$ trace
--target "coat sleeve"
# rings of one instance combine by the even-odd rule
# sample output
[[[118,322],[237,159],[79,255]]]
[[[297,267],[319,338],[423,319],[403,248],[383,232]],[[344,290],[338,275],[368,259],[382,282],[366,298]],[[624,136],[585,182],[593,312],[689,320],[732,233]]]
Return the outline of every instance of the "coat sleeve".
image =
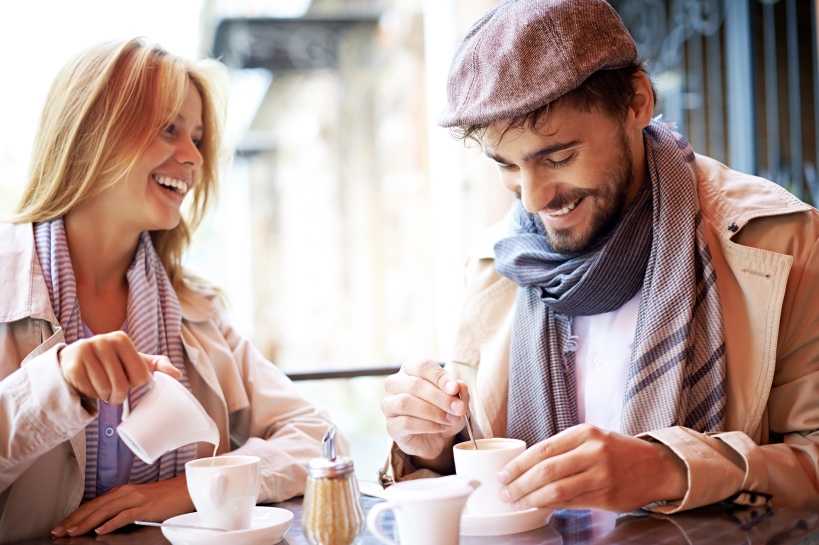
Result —
[[[9,487],[38,457],[78,434],[97,415],[98,407],[95,401],[85,400],[65,382],[58,363],[57,353],[64,345],[58,335],[51,337],[20,365],[19,356],[15,347],[15,338],[19,337],[17,329],[26,324],[0,324],[0,354],[4,371],[19,365],[17,369],[5,376],[0,383],[0,492]]]
[[[753,438],[738,430],[706,435],[684,428],[673,428],[651,432],[644,437],[664,443],[683,459],[688,469],[689,490],[684,499],[656,508],[667,513],[689,509],[731,498],[738,503],[752,504],[764,502],[769,497],[772,506],[819,510],[819,242],[816,211],[806,214],[794,215],[790,221],[802,222],[799,236],[788,236],[774,218],[753,222],[740,233],[764,249],[794,255],[780,320],[775,369],[760,429]]]
[[[292,382],[279,368],[262,356],[249,340],[238,333],[231,325],[225,312],[220,315],[220,329],[238,366],[248,403],[245,408],[232,412],[230,416],[231,440],[242,444],[234,453],[259,456],[262,461],[262,485],[259,497],[259,502],[274,502],[281,501],[303,494],[307,475],[307,463],[311,459],[322,455],[321,439],[333,423],[326,413],[300,395]],[[339,430],[336,436],[339,454],[348,453],[348,441]]]

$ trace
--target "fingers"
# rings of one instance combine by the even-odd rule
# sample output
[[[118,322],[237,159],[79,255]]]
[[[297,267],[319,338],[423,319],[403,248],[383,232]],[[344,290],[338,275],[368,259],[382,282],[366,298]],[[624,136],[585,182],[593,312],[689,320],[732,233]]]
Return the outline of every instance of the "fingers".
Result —
[[[147,366],[148,369],[152,372],[159,371],[169,375],[178,380],[182,379],[182,374],[180,370],[173,366],[173,365],[168,357],[159,355],[151,355],[139,353],[139,355]]]
[[[427,360],[407,362],[403,365],[398,375],[406,375],[422,379],[434,385],[439,389],[447,394],[454,396],[458,394],[459,388],[457,381],[437,363]]]
[[[597,503],[598,487],[598,482],[594,475],[584,472],[569,476],[548,484],[533,491],[515,501],[518,510],[525,510],[533,507],[559,509],[565,509],[577,507],[589,507]]]
[[[422,417],[444,424],[450,424],[459,420],[466,411],[466,405],[457,395],[463,389],[468,396],[467,386],[458,382],[438,364],[427,360],[405,364],[398,373],[385,380],[385,389],[387,393],[386,404],[381,405],[387,417],[403,415]],[[424,403],[416,403],[407,397],[417,399]],[[447,413],[452,417],[447,419]]]
[[[134,497],[128,495],[128,486],[115,488],[108,492],[82,505],[67,517],[51,532],[55,537],[70,536],[78,536],[94,531],[99,534],[111,532],[136,520],[130,508],[134,506]]]
[[[123,403],[130,389],[148,382],[151,370],[160,369],[177,378],[181,378],[181,374],[172,366],[165,356],[147,356],[139,353],[131,340],[125,333],[118,331],[81,340],[63,348],[57,355],[65,380],[81,394],[115,404]]]
[[[587,425],[579,425],[565,430],[551,437],[532,446],[508,463],[499,473],[499,479],[501,483],[506,484],[515,481],[542,461],[573,450],[591,438],[590,434],[601,431]]]

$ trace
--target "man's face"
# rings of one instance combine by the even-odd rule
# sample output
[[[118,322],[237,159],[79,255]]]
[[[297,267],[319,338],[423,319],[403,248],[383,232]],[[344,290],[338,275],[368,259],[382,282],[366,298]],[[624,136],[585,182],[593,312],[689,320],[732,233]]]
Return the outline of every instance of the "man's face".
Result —
[[[556,252],[570,254],[586,249],[616,224],[626,206],[637,193],[641,184],[635,183],[633,153],[625,131],[625,122],[593,110],[589,112],[579,111],[571,105],[557,102],[534,132],[529,127],[507,129],[508,123],[502,121],[490,125],[486,131],[484,146],[486,154],[498,163],[502,184],[519,197],[527,212],[538,214],[544,226],[549,243]]]

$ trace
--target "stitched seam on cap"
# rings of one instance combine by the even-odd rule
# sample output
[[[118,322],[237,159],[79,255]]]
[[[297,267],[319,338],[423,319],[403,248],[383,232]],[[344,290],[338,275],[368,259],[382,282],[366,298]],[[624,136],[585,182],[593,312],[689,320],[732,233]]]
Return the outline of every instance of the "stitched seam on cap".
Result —
[[[463,100],[458,106],[458,112],[460,116],[464,111],[464,105],[468,103],[468,98],[472,91],[476,78],[477,71],[476,67],[479,47],[482,43],[487,31],[487,29],[494,19],[494,13],[493,13],[486,25],[478,32],[478,36],[476,36],[476,43],[471,56],[471,62],[472,72],[468,88]]]

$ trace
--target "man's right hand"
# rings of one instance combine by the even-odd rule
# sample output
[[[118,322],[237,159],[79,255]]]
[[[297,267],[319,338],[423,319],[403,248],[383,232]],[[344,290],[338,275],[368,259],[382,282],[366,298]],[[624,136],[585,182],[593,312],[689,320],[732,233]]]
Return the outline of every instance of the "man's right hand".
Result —
[[[468,399],[468,389],[465,383],[458,381],[435,362],[425,360],[404,364],[398,373],[387,378],[385,382],[386,395],[381,404],[382,411],[386,417],[388,433],[404,453],[426,459],[436,459],[452,442],[452,438],[464,428]]]
[[[171,363],[167,357],[143,354],[138,351],[129,337],[123,332],[117,331],[77,341],[61,349],[57,356],[65,380],[80,394],[92,399],[96,398],[114,404],[121,404],[127,396],[130,388],[142,385],[148,381],[150,373],[157,370],[179,379],[183,376]]]

